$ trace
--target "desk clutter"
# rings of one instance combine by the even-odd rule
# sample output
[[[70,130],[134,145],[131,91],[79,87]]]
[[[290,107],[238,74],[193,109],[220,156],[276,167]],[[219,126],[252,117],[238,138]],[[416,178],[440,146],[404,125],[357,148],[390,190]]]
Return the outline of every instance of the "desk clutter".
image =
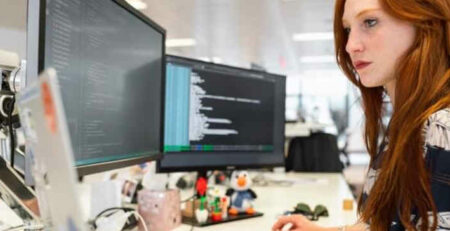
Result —
[[[199,177],[196,184],[196,190],[197,194],[192,199],[187,201],[182,212],[183,216],[183,222],[189,224],[197,226],[205,226],[249,218],[262,216],[263,214],[255,211],[253,207],[253,202],[257,197],[256,193],[250,188],[252,182],[249,173],[246,171],[235,171],[231,174],[229,186],[225,193],[224,191],[218,188],[208,188],[206,178],[202,177]]]
[[[299,214],[303,215],[309,219],[309,220],[316,221],[321,217],[328,217],[329,215],[327,207],[323,205],[316,205],[313,211],[308,204],[304,203],[298,203],[294,208],[294,210],[285,212],[284,215]]]
[[[245,230],[254,230],[247,225],[255,225],[255,230],[263,230],[263,227],[269,227],[274,223],[273,217],[278,215],[290,207],[290,213],[301,213],[312,219],[318,219],[319,224],[329,224],[333,221],[349,224],[354,221],[353,212],[348,213],[343,210],[342,200],[338,203],[331,202],[327,199],[330,193],[318,198],[312,198],[310,194],[298,189],[306,186],[317,193],[324,187],[334,187],[337,181],[344,182],[342,176],[325,174],[315,176],[311,175],[294,174],[297,179],[323,178],[328,180],[328,185],[318,184],[307,184],[290,187],[282,186],[257,186],[253,188],[259,199],[251,201],[254,206],[255,213],[249,215],[246,211],[233,216],[229,212],[231,201],[226,195],[227,189],[232,187],[230,181],[226,179],[226,184],[207,185],[207,181],[202,187],[198,187],[194,190],[199,191],[203,188],[205,196],[192,198],[193,192],[191,187],[183,190],[143,189],[139,186],[139,177],[125,178],[130,176],[117,176],[114,180],[123,182],[122,187],[114,187],[116,191],[121,190],[124,204],[127,209],[113,209],[109,208],[108,212],[101,215],[102,219],[97,219],[98,226],[96,230],[114,231],[121,230],[130,230],[124,228],[138,226],[138,231],[145,231],[144,223],[148,230],[159,231],[173,230],[178,231],[188,231],[194,225],[207,231],[216,230],[227,230],[240,224],[233,224],[228,222],[249,218],[256,218],[242,223]],[[137,204],[132,204],[125,202],[130,200],[127,196],[134,193],[129,192],[126,188],[139,188],[136,199]],[[297,202],[294,198],[311,198],[309,201],[305,199],[303,204]],[[138,186],[130,186],[130,180],[137,182]],[[344,183],[343,188],[348,191],[346,195],[352,195]],[[274,207],[267,205],[275,198]],[[102,183],[92,188],[105,187]],[[328,210],[329,217],[325,216],[324,210]],[[260,214],[255,210],[264,211],[265,215]],[[293,179],[293,176],[285,176],[286,179]],[[317,205],[324,204],[324,209]],[[286,195],[285,199],[275,199],[282,197]],[[95,197],[91,193],[91,199]],[[354,201],[348,199],[349,203]]]
[[[262,216],[264,214],[254,211],[253,202],[257,197],[255,192],[250,188],[252,183],[249,173],[246,171],[234,171],[231,175],[228,188],[226,191],[222,188],[212,187],[208,187],[206,177],[198,177],[196,184],[196,195],[192,198],[184,203],[184,208],[182,211],[184,223],[197,226],[207,226],[227,222]]]
[[[155,191],[155,190],[144,189],[138,192],[138,211],[143,218],[149,230],[160,231],[169,231],[175,228],[181,224],[180,199],[180,195],[178,190]],[[139,230],[144,230],[144,229],[141,223]]]

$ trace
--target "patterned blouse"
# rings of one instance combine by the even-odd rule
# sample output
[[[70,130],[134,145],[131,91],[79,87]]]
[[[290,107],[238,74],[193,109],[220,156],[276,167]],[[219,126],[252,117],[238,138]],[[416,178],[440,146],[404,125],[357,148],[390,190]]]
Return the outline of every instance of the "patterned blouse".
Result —
[[[425,141],[424,156],[426,162],[431,171],[431,187],[432,193],[437,209],[437,214],[438,226],[437,230],[442,231],[450,231],[450,108],[446,108],[432,114],[425,123],[424,130]],[[362,202],[364,203],[368,197],[378,175],[381,158],[377,158],[372,164],[369,169],[362,195]],[[405,229],[397,218],[391,223],[390,231],[396,231],[405,230]],[[415,224],[419,226],[420,222],[413,213],[412,219]],[[386,145],[382,145],[380,150],[385,150]]]

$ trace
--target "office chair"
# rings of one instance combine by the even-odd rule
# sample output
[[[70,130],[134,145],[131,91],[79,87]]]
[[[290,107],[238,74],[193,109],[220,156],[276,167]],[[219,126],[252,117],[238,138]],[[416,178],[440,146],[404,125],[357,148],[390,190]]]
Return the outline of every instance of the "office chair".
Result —
[[[313,133],[308,137],[298,137],[291,140],[288,150],[288,155],[286,158],[285,165],[286,171],[307,172],[342,172],[344,166],[339,157],[340,153],[337,143],[337,137],[334,135],[321,132]]]

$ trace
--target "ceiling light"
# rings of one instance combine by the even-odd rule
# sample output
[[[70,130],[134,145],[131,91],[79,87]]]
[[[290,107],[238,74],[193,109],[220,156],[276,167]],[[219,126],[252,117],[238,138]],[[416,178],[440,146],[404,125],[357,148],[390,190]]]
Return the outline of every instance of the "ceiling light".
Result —
[[[127,0],[128,3],[133,7],[138,10],[143,10],[147,8],[147,4],[145,3],[141,0]]]
[[[194,39],[189,38],[185,38],[183,39],[170,39],[166,40],[166,47],[180,47],[195,46],[196,42]]]
[[[300,57],[300,62],[303,63],[332,63],[336,62],[336,60],[335,56],[330,55],[327,55],[323,56],[306,56]]]
[[[202,57],[197,58],[202,61],[209,62],[211,61],[209,57],[202,56]]]
[[[334,36],[332,32],[320,32],[316,33],[298,33],[293,35],[292,38],[295,41],[312,41],[329,40],[333,40]]]
[[[212,60],[214,63],[218,63],[218,64],[222,63],[222,59],[219,57],[214,56],[213,58],[212,56]]]

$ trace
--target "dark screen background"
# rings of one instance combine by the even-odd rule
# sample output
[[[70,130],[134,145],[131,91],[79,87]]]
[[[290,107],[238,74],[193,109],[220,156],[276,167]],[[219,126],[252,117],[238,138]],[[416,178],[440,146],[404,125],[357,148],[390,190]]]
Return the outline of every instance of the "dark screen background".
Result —
[[[57,70],[73,148],[77,165],[81,165],[148,155],[160,151],[162,67],[163,34],[154,29],[149,25],[113,1],[109,0],[47,0],[45,31],[45,57],[44,68],[52,67]]]

